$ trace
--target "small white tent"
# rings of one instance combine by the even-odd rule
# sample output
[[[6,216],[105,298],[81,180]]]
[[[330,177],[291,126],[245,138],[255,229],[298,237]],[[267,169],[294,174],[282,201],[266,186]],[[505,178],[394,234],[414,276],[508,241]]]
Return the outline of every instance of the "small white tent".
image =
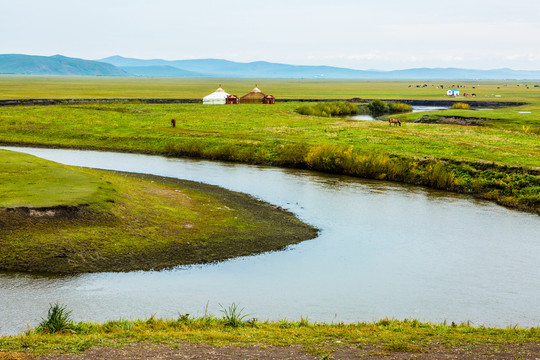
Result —
[[[455,89],[449,89],[447,92],[447,96],[459,96],[459,90]]]
[[[203,104],[226,104],[226,99],[229,94],[224,91],[220,86],[216,91],[208,95],[203,98]]]

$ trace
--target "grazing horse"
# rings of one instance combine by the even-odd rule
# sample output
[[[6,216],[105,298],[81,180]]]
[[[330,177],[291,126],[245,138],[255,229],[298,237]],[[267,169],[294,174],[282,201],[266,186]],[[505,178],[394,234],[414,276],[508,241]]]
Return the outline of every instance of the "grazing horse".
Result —
[[[173,128],[176,126],[176,120],[175,119],[171,119],[171,124]]]
[[[397,126],[397,125],[401,126],[401,121],[400,123],[399,119],[392,117],[388,118],[389,124],[391,127],[393,123],[394,124]]]

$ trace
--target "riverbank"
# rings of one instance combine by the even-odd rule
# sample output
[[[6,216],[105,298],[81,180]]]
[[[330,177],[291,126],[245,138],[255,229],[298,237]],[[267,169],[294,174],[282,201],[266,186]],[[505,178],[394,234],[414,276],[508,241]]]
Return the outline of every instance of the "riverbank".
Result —
[[[14,152],[0,151],[2,180],[0,211],[0,270],[67,274],[90,272],[146,270],[168,268],[179,265],[205,263],[274,250],[315,237],[317,233],[315,229],[302,223],[290,213],[242,194],[205,184],[155,176],[102,171],[69,167]]]
[[[271,322],[257,320],[241,311],[219,317],[208,315],[196,319],[187,314],[181,314],[175,319],[160,319],[152,317],[141,320],[117,320],[99,324],[82,322],[74,323],[64,330],[53,334],[39,330],[29,330],[20,335],[9,337],[0,337],[0,359],[149,359],[157,357],[171,359],[194,359],[203,357],[207,359],[237,359],[254,358],[277,359],[289,358],[302,359],[351,359],[362,357],[373,359],[455,359],[488,359],[534,359],[540,351],[540,333],[537,328],[522,329],[517,327],[503,329],[476,327],[465,324],[441,324],[423,323],[416,320],[393,320],[385,319],[368,323],[338,324],[315,323],[308,320]]]

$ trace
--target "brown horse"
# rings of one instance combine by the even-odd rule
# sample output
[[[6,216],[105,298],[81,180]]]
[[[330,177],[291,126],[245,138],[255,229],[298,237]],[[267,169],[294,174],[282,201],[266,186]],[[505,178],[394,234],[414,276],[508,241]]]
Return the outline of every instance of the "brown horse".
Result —
[[[389,124],[391,127],[393,123],[394,124],[397,126],[397,125],[401,126],[401,121],[400,123],[399,119],[392,117],[388,118]]]
[[[175,119],[171,119],[171,126],[174,128],[176,125],[176,120]]]

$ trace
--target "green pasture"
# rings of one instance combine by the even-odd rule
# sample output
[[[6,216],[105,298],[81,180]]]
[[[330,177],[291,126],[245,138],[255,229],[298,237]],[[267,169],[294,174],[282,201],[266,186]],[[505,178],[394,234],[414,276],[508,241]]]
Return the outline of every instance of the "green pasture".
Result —
[[[525,124],[536,130],[540,123],[529,114],[517,114],[517,110],[501,110],[506,114],[511,112],[517,120],[500,122],[494,121],[490,126],[472,127],[445,125],[408,123],[401,127],[389,127],[387,122],[369,121],[353,121],[346,118],[328,118],[300,115],[295,112],[298,102],[270,105],[207,106],[199,104],[177,104],[159,105],[137,104],[96,104],[0,107],[0,143],[98,148],[164,153],[178,145],[191,144],[202,153],[216,149],[228,144],[244,147],[259,147],[267,153],[261,153],[260,162],[272,162],[272,155],[282,146],[301,143],[310,145],[323,144],[336,144],[353,147],[363,152],[383,151],[392,154],[413,158],[434,158],[476,162],[494,162],[502,165],[540,168],[540,143],[534,131],[524,132],[520,126]],[[469,111],[472,116],[497,116],[496,111]],[[465,114],[465,110],[451,110],[451,114]],[[176,128],[171,127],[170,122],[172,118],[176,119]],[[407,120],[422,114],[407,114]],[[530,106],[522,108],[538,111]]]
[[[13,76],[0,76],[0,99],[73,98],[153,98],[200,99],[212,92],[221,84],[226,92],[240,96],[246,94],[256,85],[265,93],[274,95],[278,99],[349,99],[355,97],[370,99],[378,98],[389,99],[418,99],[447,100],[446,90],[454,85],[465,86],[458,89],[463,93],[476,94],[474,98],[468,96],[467,100],[514,101],[540,101],[540,87],[535,89],[534,85],[540,85],[540,81],[484,81],[480,82],[468,81],[431,81],[409,80],[398,81],[362,80],[317,80],[295,79],[230,79],[154,78],[79,77]],[[436,87],[443,84],[444,89]]]
[[[301,103],[280,103],[273,105],[237,105],[215,106],[192,104],[103,103],[66,105],[0,107],[0,143],[144,152],[306,168],[333,173],[340,173],[362,177],[405,182],[478,195],[507,205],[538,211],[540,180],[536,173],[540,167],[540,144],[538,137],[537,104],[486,111],[450,110],[443,113],[496,118],[482,126],[464,126],[414,123],[412,119],[422,117],[421,113],[401,115],[409,121],[400,127],[391,127],[384,121],[356,121],[340,117],[323,117],[299,115],[295,110]],[[525,173],[513,170],[509,174],[506,168],[525,168]],[[172,129],[170,121],[176,118],[176,127]],[[532,114],[519,114],[527,109]]]

